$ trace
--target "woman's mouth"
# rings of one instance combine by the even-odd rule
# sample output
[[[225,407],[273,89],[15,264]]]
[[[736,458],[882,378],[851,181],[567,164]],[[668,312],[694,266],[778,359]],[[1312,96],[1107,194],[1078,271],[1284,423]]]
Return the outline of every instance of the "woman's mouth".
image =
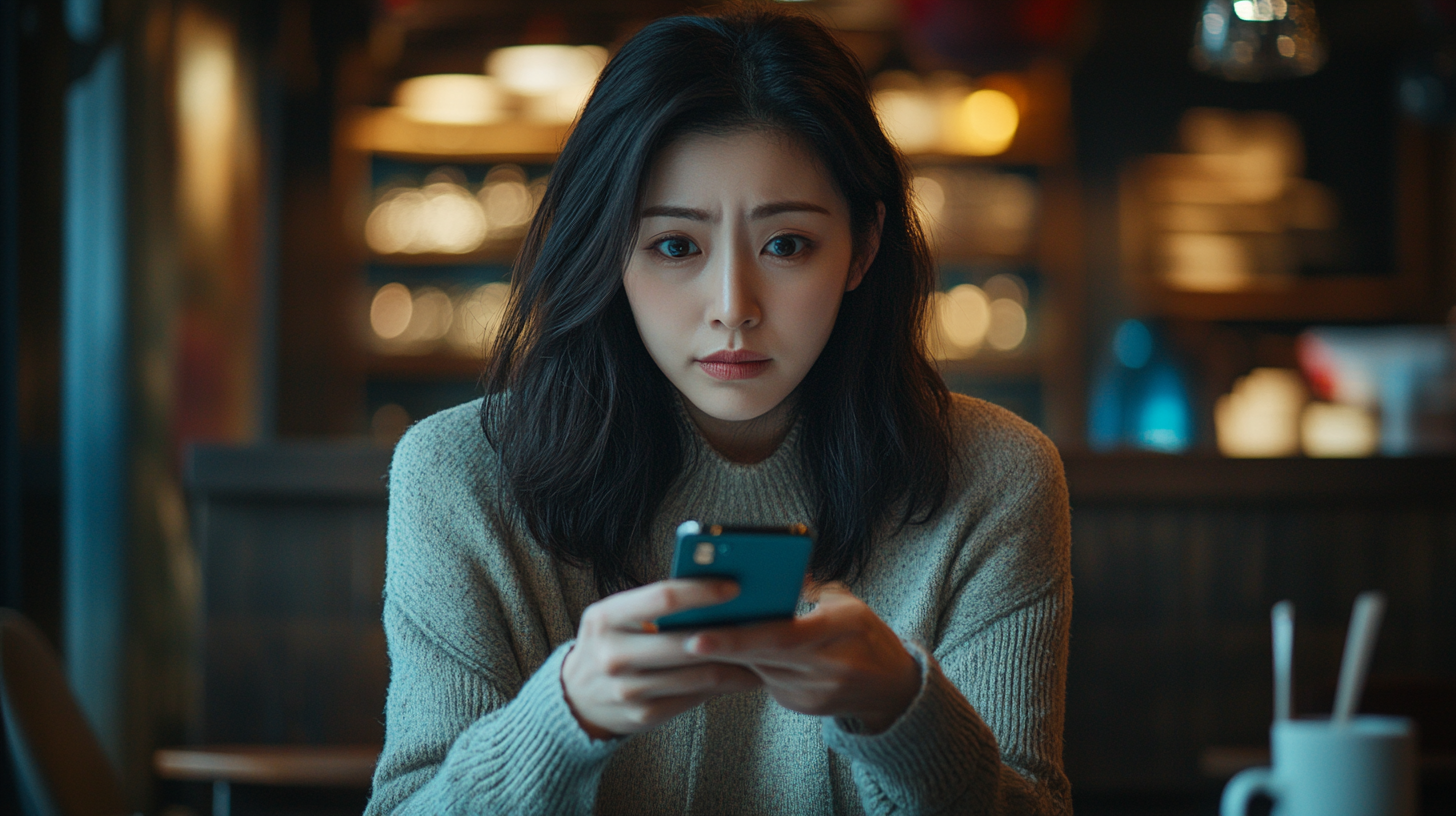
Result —
[[[700,358],[695,361],[705,373],[716,379],[725,381],[749,379],[759,376],[766,370],[772,361],[767,355],[746,350],[730,351],[725,350]]]

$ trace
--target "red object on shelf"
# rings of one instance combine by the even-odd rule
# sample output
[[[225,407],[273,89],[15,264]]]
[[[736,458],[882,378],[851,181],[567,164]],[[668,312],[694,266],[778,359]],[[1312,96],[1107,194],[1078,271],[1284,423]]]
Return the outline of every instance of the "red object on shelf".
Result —
[[[1315,396],[1322,400],[1332,400],[1336,389],[1337,373],[1335,362],[1326,349],[1315,337],[1306,334],[1299,337],[1297,343],[1297,356],[1306,380]]]

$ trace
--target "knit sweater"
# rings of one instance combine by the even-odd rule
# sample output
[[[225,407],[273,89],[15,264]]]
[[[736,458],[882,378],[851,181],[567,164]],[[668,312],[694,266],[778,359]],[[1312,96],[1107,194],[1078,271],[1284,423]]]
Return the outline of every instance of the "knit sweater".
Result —
[[[642,734],[595,741],[579,727],[565,699],[559,672],[585,607],[599,598],[590,572],[560,563],[533,540],[515,514],[491,512],[499,497],[500,462],[479,428],[479,401],[439,413],[415,425],[398,444],[391,469],[384,621],[391,662],[384,746],[366,816],[385,814],[1070,814],[1070,789],[1060,763],[1070,598],[1068,501],[1060,460],[1052,444],[1029,424],[988,403],[958,395],[953,402],[956,459],[946,503],[937,514],[878,543],[850,589],[902,638],[921,669],[921,688],[906,711],[881,734],[856,733],[855,721],[805,715],[782,708],[761,690],[717,697]],[[683,520],[781,525],[813,519],[798,464],[797,429],[766,460],[748,465],[730,462],[715,452],[694,428],[687,432],[695,449],[657,516],[653,535],[656,578],[669,574],[674,527]]]

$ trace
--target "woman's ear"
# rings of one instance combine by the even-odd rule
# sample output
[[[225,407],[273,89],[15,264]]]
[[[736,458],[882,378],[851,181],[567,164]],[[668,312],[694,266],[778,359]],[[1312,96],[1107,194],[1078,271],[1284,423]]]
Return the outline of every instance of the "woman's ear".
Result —
[[[876,202],[877,215],[876,220],[871,232],[867,237],[863,245],[862,251],[853,263],[848,277],[845,292],[852,291],[861,283],[868,269],[872,264],[878,252],[885,216],[885,208],[883,202]]]

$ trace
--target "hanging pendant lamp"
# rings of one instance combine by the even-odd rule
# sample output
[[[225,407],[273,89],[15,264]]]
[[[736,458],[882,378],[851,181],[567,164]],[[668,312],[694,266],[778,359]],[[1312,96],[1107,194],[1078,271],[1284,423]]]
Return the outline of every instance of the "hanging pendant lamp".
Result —
[[[1313,0],[1206,0],[1195,33],[1190,61],[1200,71],[1229,80],[1255,82],[1307,76],[1323,66],[1326,55]]]

